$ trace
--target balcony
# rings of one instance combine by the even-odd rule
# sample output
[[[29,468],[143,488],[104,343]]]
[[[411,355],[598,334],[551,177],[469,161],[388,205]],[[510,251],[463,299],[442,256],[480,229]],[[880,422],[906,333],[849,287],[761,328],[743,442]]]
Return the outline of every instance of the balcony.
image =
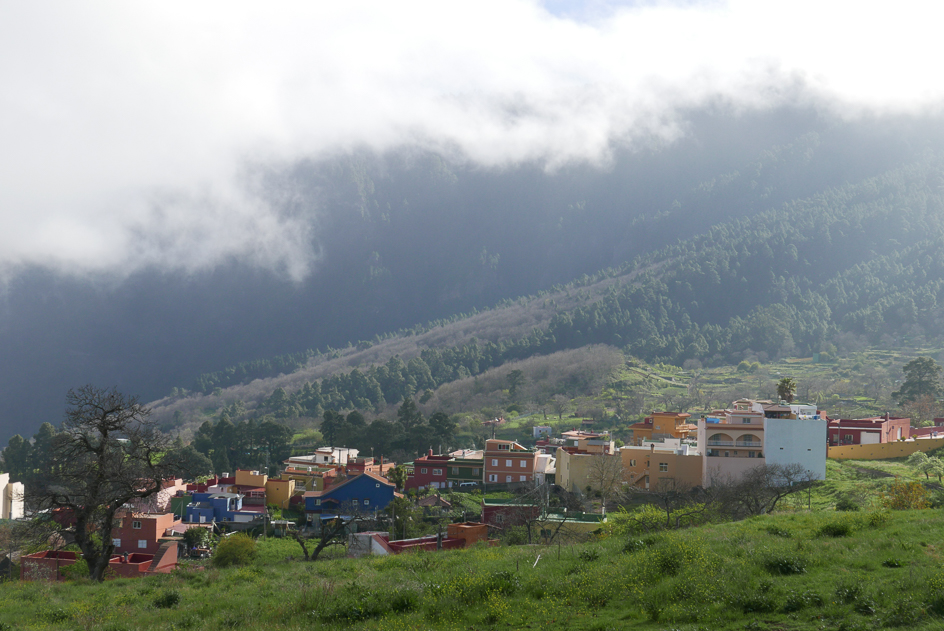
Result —
[[[735,447],[744,448],[759,448],[764,445],[760,442],[750,442],[744,441],[746,442],[739,442],[734,445]]]
[[[706,442],[708,446],[729,447],[735,446],[735,441],[714,440],[710,440]]]

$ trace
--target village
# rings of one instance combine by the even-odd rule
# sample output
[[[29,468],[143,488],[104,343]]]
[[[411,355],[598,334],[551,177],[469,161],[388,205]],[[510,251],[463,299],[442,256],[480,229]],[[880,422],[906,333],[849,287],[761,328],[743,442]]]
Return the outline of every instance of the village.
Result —
[[[117,513],[111,536],[110,576],[133,577],[166,573],[214,554],[208,542],[238,532],[299,539],[331,537],[346,545],[348,556],[387,555],[420,550],[449,550],[478,544],[497,545],[512,528],[526,526],[529,542],[584,541],[604,524],[615,499],[630,495],[639,503],[665,491],[680,495],[735,482],[761,467],[793,476],[781,483],[812,482],[826,478],[826,460],[900,458],[944,446],[944,418],[927,427],[911,427],[910,419],[889,416],[854,419],[830,419],[814,406],[776,401],[739,399],[728,408],[711,411],[696,419],[686,413],[655,411],[631,427],[631,443],[618,447],[608,433],[576,428],[553,435],[550,426],[534,426],[532,436],[520,440],[488,439],[482,449],[461,449],[437,455],[433,451],[402,465],[361,455],[356,449],[327,446],[284,460],[275,478],[257,470],[238,470],[195,481],[166,479],[158,493],[126,505]],[[23,580],[65,580],[80,554],[63,548],[69,541],[58,540],[48,549],[3,559],[17,563]],[[0,474],[0,517],[23,521],[27,516],[24,486]],[[429,534],[398,537],[394,500],[409,502],[427,516]],[[68,527],[68,511],[52,516]],[[464,497],[463,507],[453,506],[448,498]],[[566,494],[569,503],[550,500]]]

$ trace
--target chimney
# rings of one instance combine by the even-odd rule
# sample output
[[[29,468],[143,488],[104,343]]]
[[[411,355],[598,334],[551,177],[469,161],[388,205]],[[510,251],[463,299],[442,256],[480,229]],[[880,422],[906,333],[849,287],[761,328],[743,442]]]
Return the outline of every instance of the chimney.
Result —
[[[889,421],[890,420],[890,416],[888,412],[886,410],[885,417],[885,421]]]

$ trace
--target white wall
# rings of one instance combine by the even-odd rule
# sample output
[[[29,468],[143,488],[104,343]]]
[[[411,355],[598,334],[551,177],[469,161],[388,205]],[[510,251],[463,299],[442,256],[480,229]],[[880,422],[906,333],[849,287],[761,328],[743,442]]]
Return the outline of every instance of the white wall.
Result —
[[[766,463],[784,465],[798,463],[813,473],[814,479],[825,479],[827,447],[827,422],[823,420],[801,419],[765,419],[764,455]]]
[[[19,482],[11,482],[9,473],[4,473],[0,475],[0,519],[18,519],[24,517],[24,485]]]

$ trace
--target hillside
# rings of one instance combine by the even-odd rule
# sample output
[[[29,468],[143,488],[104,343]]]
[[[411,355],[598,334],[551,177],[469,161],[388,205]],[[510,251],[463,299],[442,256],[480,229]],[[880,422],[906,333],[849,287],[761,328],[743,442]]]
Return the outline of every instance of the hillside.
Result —
[[[186,431],[203,420],[204,411],[238,399],[278,417],[309,416],[319,418],[323,409],[355,409],[388,416],[407,394],[425,394],[428,411],[469,412],[470,397],[435,396],[441,387],[497,369],[514,370],[512,362],[603,344],[648,362],[709,367],[746,361],[767,361],[840,349],[844,352],[869,346],[897,347],[918,346],[942,338],[944,323],[937,305],[944,300],[944,239],[944,161],[929,154],[917,162],[752,216],[717,224],[704,234],[654,252],[618,268],[608,269],[562,287],[505,303],[484,312],[433,323],[329,353],[310,354],[297,368],[251,381],[247,371],[232,370],[204,375],[197,381],[198,392],[157,401],[154,408],[166,424],[176,411],[175,426]],[[555,395],[592,396],[615,377],[615,362],[593,388],[568,389],[562,382],[550,382],[531,392],[525,401],[545,402]],[[331,397],[318,395],[295,410],[263,403],[280,387],[291,396],[320,381],[320,392],[333,391]],[[269,373],[281,372],[286,366],[272,364]]]
[[[359,152],[264,171],[261,187],[293,214],[310,222],[318,262],[310,278],[292,282],[237,262],[207,274],[179,275],[142,271],[125,281],[75,280],[28,270],[6,291],[2,327],[6,362],[0,389],[9,410],[0,421],[0,436],[31,434],[42,421],[59,422],[64,391],[86,382],[111,384],[155,402],[178,388],[211,395],[215,388],[244,387],[223,398],[252,401],[279,387],[284,372],[286,391],[331,374],[417,356],[424,349],[455,349],[472,341],[505,345],[485,368],[593,343],[612,345],[647,361],[717,363],[818,351],[842,332],[875,341],[928,338],[941,332],[935,313],[939,272],[924,263],[936,260],[940,237],[942,131],[935,118],[841,121],[810,111],[782,109],[759,114],[737,114],[718,108],[692,113],[690,128],[675,142],[615,151],[607,164],[481,168],[446,156],[407,147],[381,155]]]

